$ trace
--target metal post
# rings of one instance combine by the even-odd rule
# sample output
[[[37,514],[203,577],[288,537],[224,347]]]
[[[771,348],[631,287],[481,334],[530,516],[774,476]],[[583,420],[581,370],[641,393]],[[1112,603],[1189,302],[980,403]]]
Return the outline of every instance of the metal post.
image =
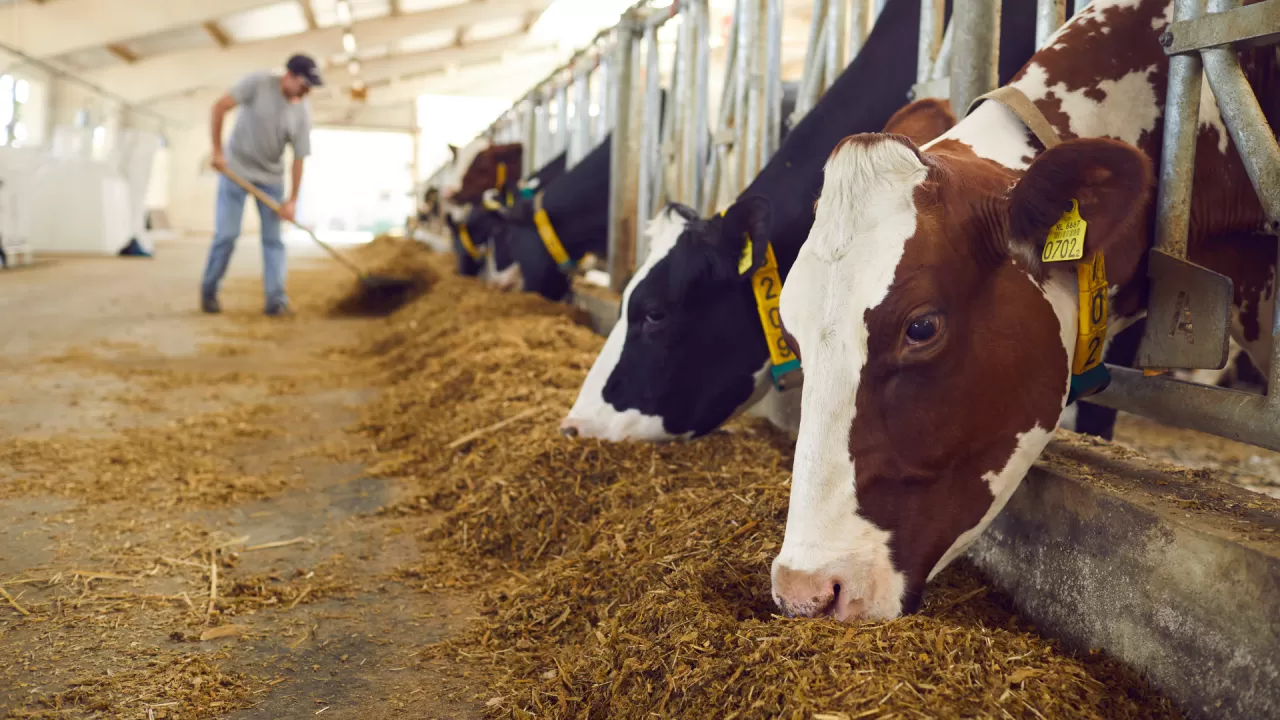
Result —
[[[944,17],[944,0],[921,0],[921,8],[917,54],[917,84],[928,83],[933,65],[943,39]],[[958,4],[965,0],[957,0]]]
[[[750,83],[748,87],[747,132],[746,152],[742,169],[742,180],[738,190],[739,194],[746,188],[759,172],[762,165],[761,160],[765,126],[765,68],[761,66],[766,57],[765,36],[762,26],[762,0],[749,0],[746,4],[750,13],[748,17],[752,52],[748,59],[750,66]]]
[[[1202,54],[1204,70],[1226,125],[1264,210],[1273,223],[1280,223],[1280,148],[1256,97],[1243,72],[1235,49],[1229,46],[1203,49]]]
[[[652,213],[655,200],[655,187],[661,170],[660,151],[660,129],[661,72],[657,26],[649,25],[644,30],[643,43],[645,47],[645,74],[641,128],[637,128],[641,135],[638,173],[639,177],[637,201],[637,256],[642,257],[640,253],[643,242],[643,223]]]
[[[524,122],[523,127],[525,142],[522,155],[523,177],[529,177],[537,170],[536,159],[536,154],[538,150],[538,136],[537,109],[535,100],[531,97],[523,103]]]
[[[552,158],[567,150],[570,136],[570,121],[568,115],[568,82],[561,82],[556,91],[557,126],[554,152],[547,159],[548,163]]]
[[[738,0],[737,5],[738,20],[737,25],[738,33],[737,37],[738,47],[736,70],[734,144],[736,166],[731,187],[735,195],[739,194],[745,186],[747,178],[746,172],[749,152],[748,141],[749,90],[751,86],[750,63],[754,53],[751,16],[752,0]]]
[[[876,17],[876,10],[873,4],[875,0],[853,0],[849,14],[850,34],[849,40],[850,46],[848,62],[852,62],[859,54],[874,24]]]
[[[1036,31],[1036,48],[1044,47],[1049,38],[1061,27],[1065,20],[1065,12],[1066,0],[1037,0]]]
[[[633,138],[632,97],[638,48],[635,38],[637,22],[634,13],[627,12],[616,27],[617,39],[614,57],[615,75],[611,84],[615,122],[612,136],[610,200],[610,218],[608,244],[608,266],[611,290],[621,294],[629,281],[635,260],[636,177],[634,171],[633,157],[637,138]]]
[[[536,104],[537,134],[535,168],[543,167],[548,160],[554,157],[553,146],[553,137],[550,130],[550,107],[547,102],[548,98],[545,88],[537,88],[534,94]]]
[[[710,215],[717,211],[716,203],[728,169],[727,156],[728,147],[734,142],[737,79],[738,32],[739,17],[735,12],[728,37],[729,42],[726,54],[724,77],[714,133],[712,140],[713,146],[700,201],[703,214]]]
[[[953,13],[956,19],[955,34],[950,76],[951,104],[958,116],[962,116],[974,99],[996,88],[998,84],[998,59],[1001,5],[999,0],[955,0]]]
[[[756,175],[779,148],[781,133],[781,106],[782,96],[781,63],[782,28],[783,21],[782,0],[765,0],[765,28],[767,50],[765,58],[765,91],[764,96],[765,110],[763,128],[764,135],[762,144],[760,164],[756,167]],[[854,0],[855,4],[863,0]]]
[[[686,139],[686,150],[692,157],[688,163],[692,173],[687,188],[686,202],[697,209],[705,183],[705,169],[708,162],[708,123],[710,87],[709,83],[710,61],[710,18],[708,0],[693,0],[689,16],[695,18],[696,30],[694,34],[696,58],[693,118],[692,128]]]
[[[827,59],[825,65],[823,88],[823,93],[833,84],[846,65],[845,48],[845,33],[847,25],[846,14],[846,0],[829,0],[828,7],[827,32]]]
[[[791,122],[795,124],[813,107],[824,88],[824,81],[828,27],[827,0],[814,0],[806,57],[801,83],[801,88]],[[735,14],[735,28],[737,19]]]
[[[574,87],[575,127],[571,137],[572,152],[567,156],[566,168],[571,167],[582,159],[589,151],[591,147],[590,84],[590,65],[585,69],[575,74]]]
[[[1202,84],[1202,64],[1198,53],[1188,53],[1171,57],[1164,120],[1162,159],[1158,186],[1155,247],[1177,258],[1185,259],[1189,224],[1191,198]],[[1174,21],[1185,20],[1202,15],[1204,0],[1174,0]]]

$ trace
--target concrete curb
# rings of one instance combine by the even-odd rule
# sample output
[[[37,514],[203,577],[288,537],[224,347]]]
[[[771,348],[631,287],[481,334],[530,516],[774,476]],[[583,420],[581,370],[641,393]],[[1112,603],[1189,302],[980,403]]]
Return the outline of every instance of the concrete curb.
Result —
[[[1210,472],[1158,466],[1123,448],[1062,431],[1062,438],[1051,445],[996,520],[970,551],[971,559],[1013,598],[1019,610],[1048,632],[1078,649],[1100,648],[1138,670],[1193,717],[1251,720],[1280,717],[1280,501],[1215,480]]]
[[[1011,595],[1020,611],[1047,632],[1078,650],[1100,649],[1140,671],[1192,717],[1249,720],[1280,717],[1280,501],[1216,480],[1210,472],[1157,465],[1125,448],[1062,430],[969,555],[999,588]],[[616,321],[619,301],[607,291],[584,287],[575,292],[574,304],[591,315],[593,329],[606,335]]]

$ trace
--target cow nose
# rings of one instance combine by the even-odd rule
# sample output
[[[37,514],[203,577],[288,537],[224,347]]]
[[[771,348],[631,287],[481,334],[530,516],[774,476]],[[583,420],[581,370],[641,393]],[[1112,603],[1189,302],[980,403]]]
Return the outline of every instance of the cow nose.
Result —
[[[579,436],[580,430],[576,422],[572,420],[566,419],[560,424],[560,431],[564,436],[572,438]]]
[[[788,617],[835,617],[842,620],[848,604],[847,592],[842,593],[843,589],[848,587],[837,574],[826,570],[812,571],[799,571],[783,566],[775,568],[773,584],[773,597],[780,610]]]

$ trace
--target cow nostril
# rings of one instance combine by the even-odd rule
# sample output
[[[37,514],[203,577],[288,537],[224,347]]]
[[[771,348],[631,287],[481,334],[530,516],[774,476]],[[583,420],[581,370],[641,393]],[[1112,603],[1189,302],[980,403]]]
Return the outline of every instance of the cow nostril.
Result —
[[[577,437],[579,434],[579,429],[573,426],[562,426],[560,429],[561,433],[566,437]]]

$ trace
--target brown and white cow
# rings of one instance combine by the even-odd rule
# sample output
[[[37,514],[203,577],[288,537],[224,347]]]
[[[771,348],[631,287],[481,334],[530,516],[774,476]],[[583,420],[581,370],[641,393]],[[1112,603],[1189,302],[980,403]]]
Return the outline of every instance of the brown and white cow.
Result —
[[[998,513],[1052,436],[1069,394],[1079,311],[1075,262],[1043,262],[1040,255],[1048,232],[1075,200],[1087,225],[1083,252],[1103,254],[1111,300],[1110,335],[1143,315],[1147,291],[1146,262],[1154,220],[1153,167],[1160,157],[1168,62],[1157,39],[1172,17],[1169,0],[1094,0],[1037,53],[1011,84],[1031,100],[1062,142],[1047,151],[1021,118],[1002,103],[985,101],[943,137],[921,149],[904,138],[880,134],[851,136],[829,158],[813,228],[785,284],[781,300],[782,320],[806,370],[785,539],[772,567],[773,598],[786,614],[851,619],[892,617],[918,608],[926,581],[965,549]],[[1270,361],[1269,333],[1259,328],[1271,317],[1276,242],[1206,84],[1201,100],[1189,253],[1192,260],[1232,276],[1236,284],[1236,338],[1264,369]],[[1273,128],[1280,126],[1280,76],[1276,51],[1270,47],[1241,53],[1241,61]]]

